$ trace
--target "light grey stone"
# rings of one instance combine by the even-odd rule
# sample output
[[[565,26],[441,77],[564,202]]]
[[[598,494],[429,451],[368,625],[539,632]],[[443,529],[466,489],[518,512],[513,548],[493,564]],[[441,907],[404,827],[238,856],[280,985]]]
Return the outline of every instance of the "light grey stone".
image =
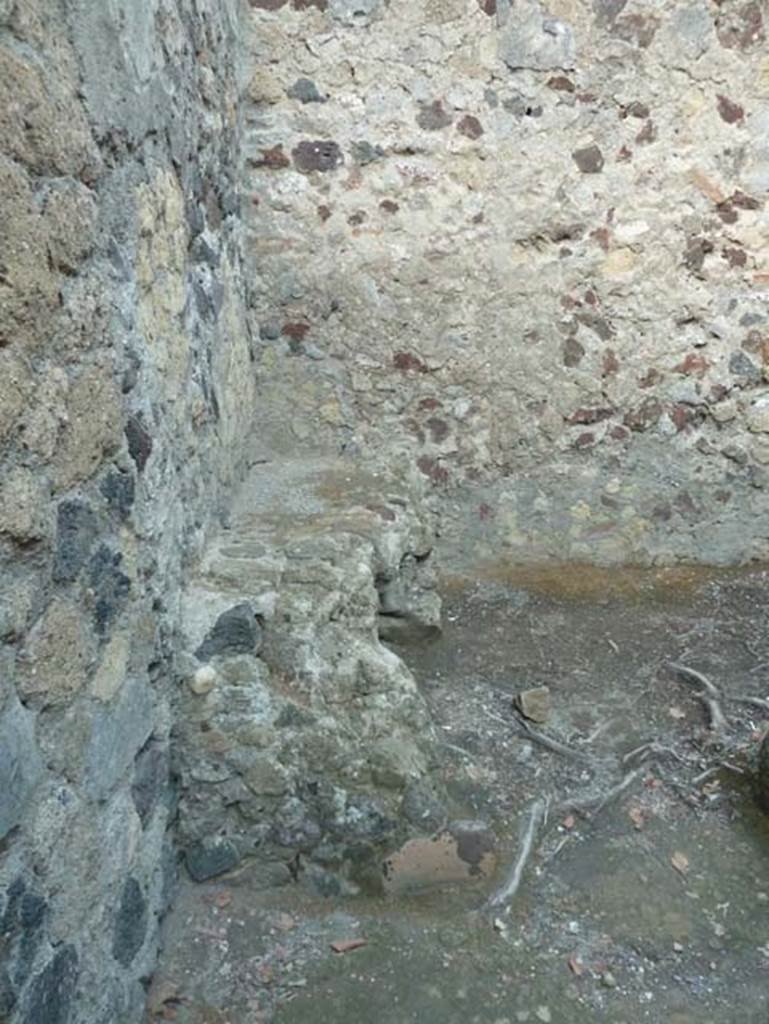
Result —
[[[672,15],[671,24],[672,44],[681,47],[686,57],[696,61],[707,51],[715,40],[715,35],[711,13],[706,4],[701,3],[680,6],[676,6]]]
[[[513,71],[526,69],[535,71],[566,70],[572,69],[576,63],[576,43],[573,30],[567,23],[550,16],[536,0],[523,0],[513,8],[499,40],[499,54],[504,63]]]
[[[382,5],[382,0],[329,0],[329,11],[335,20],[348,24],[366,24],[368,20]]]

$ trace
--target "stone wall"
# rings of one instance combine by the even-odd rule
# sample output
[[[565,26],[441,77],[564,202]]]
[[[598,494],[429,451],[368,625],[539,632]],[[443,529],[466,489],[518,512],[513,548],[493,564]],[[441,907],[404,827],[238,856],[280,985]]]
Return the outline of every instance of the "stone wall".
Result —
[[[769,5],[763,0],[286,0],[250,0],[252,33],[247,141],[252,305],[260,327],[260,365],[272,399],[263,406],[265,435],[294,444],[334,443],[391,451],[415,464],[439,487],[465,485],[455,512],[454,540],[480,554],[606,561],[740,561],[769,554],[767,483],[769,448],[768,192],[769,188]]]
[[[254,400],[254,378],[243,300],[238,192],[240,11],[234,0],[0,0],[0,549],[0,1019],[20,1024],[116,1024],[141,1019],[145,979],[154,965],[157,927],[176,869],[167,830],[173,802],[169,780],[169,664],[179,617],[180,583],[240,471]]]

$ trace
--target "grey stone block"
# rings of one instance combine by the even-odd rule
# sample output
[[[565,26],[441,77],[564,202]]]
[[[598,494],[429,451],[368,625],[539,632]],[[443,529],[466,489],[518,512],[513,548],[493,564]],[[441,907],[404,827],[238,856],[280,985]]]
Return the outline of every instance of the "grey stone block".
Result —
[[[97,633],[104,635],[127,602],[131,586],[130,578],[119,568],[122,561],[122,555],[102,543],[89,564],[89,583],[94,596],[93,614]]]
[[[18,1018],[20,1024],[69,1024],[79,972],[79,958],[73,945],[64,945],[41,972],[32,980]]]
[[[240,861],[240,856],[235,845],[226,839],[216,837],[198,841],[185,852],[185,863],[191,878],[197,882],[202,882],[220,875],[236,867]]]
[[[222,613],[196,652],[197,658],[201,661],[207,661],[216,656],[243,654],[256,654],[261,641],[262,631],[252,606],[248,602],[243,602]]]
[[[24,710],[15,700],[0,719],[0,840],[20,823],[41,774],[41,760],[35,741],[33,716]]]
[[[124,885],[120,904],[116,918],[113,941],[113,956],[122,966],[129,967],[144,943],[148,925],[148,913],[147,902],[141,887],[135,878],[129,878]]]
[[[151,819],[154,811],[169,789],[169,753],[167,747],[158,740],[152,739],[140,750],[136,758],[131,792],[136,810],[145,827]]]
[[[332,18],[346,24],[366,23],[369,18],[382,6],[382,0],[330,0],[329,8]]]
[[[574,68],[576,63],[576,44],[573,30],[567,23],[551,17],[545,13],[539,3],[528,0],[514,8],[500,36],[499,55],[511,70],[527,70],[543,71]]]
[[[89,796],[98,800],[104,800],[133,763],[137,752],[146,742],[153,729],[154,721],[152,700],[146,684],[128,680],[115,703],[97,711],[93,718],[86,756],[85,787]]]
[[[98,526],[96,516],[92,508],[81,500],[67,500],[60,503],[57,512],[56,547],[53,569],[53,579],[57,582],[70,582],[76,578],[86,561],[96,538]]]

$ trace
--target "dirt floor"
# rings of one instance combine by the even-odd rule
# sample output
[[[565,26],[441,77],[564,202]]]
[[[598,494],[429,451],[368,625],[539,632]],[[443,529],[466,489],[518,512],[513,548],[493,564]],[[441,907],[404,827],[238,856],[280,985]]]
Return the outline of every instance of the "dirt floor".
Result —
[[[384,898],[323,896],[308,883],[261,892],[250,881],[249,871],[202,886],[185,885],[165,926],[166,948],[150,993],[150,1019],[192,1024],[290,1024],[370,1021],[379,1024],[482,1024],[610,1022],[614,1024],[769,1024],[769,819],[755,807],[750,768],[769,716],[769,639],[764,622],[769,571],[601,570],[570,566],[541,570],[484,568],[472,577],[444,580],[445,632],[438,641],[401,651],[418,677],[444,736],[442,779],[459,817],[487,821],[499,838],[499,869],[490,880]],[[514,709],[514,695],[539,686],[549,687],[551,709],[544,722],[527,722]],[[505,896],[515,863],[522,869],[520,887]]]

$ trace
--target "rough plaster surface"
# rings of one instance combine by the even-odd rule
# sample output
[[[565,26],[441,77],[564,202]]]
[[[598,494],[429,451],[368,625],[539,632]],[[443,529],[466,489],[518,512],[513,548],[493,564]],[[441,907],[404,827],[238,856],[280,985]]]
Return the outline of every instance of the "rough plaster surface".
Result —
[[[263,408],[266,431],[279,419],[276,442],[326,442],[397,452],[442,488],[469,484],[450,516],[446,542],[484,555],[598,561],[736,561],[767,556],[769,439],[767,193],[769,189],[769,7],[764,1],[524,0],[514,4],[483,0],[394,0],[360,4],[252,1],[247,147],[252,303],[262,337],[261,367],[271,392]],[[287,421],[285,395],[300,396]]]

